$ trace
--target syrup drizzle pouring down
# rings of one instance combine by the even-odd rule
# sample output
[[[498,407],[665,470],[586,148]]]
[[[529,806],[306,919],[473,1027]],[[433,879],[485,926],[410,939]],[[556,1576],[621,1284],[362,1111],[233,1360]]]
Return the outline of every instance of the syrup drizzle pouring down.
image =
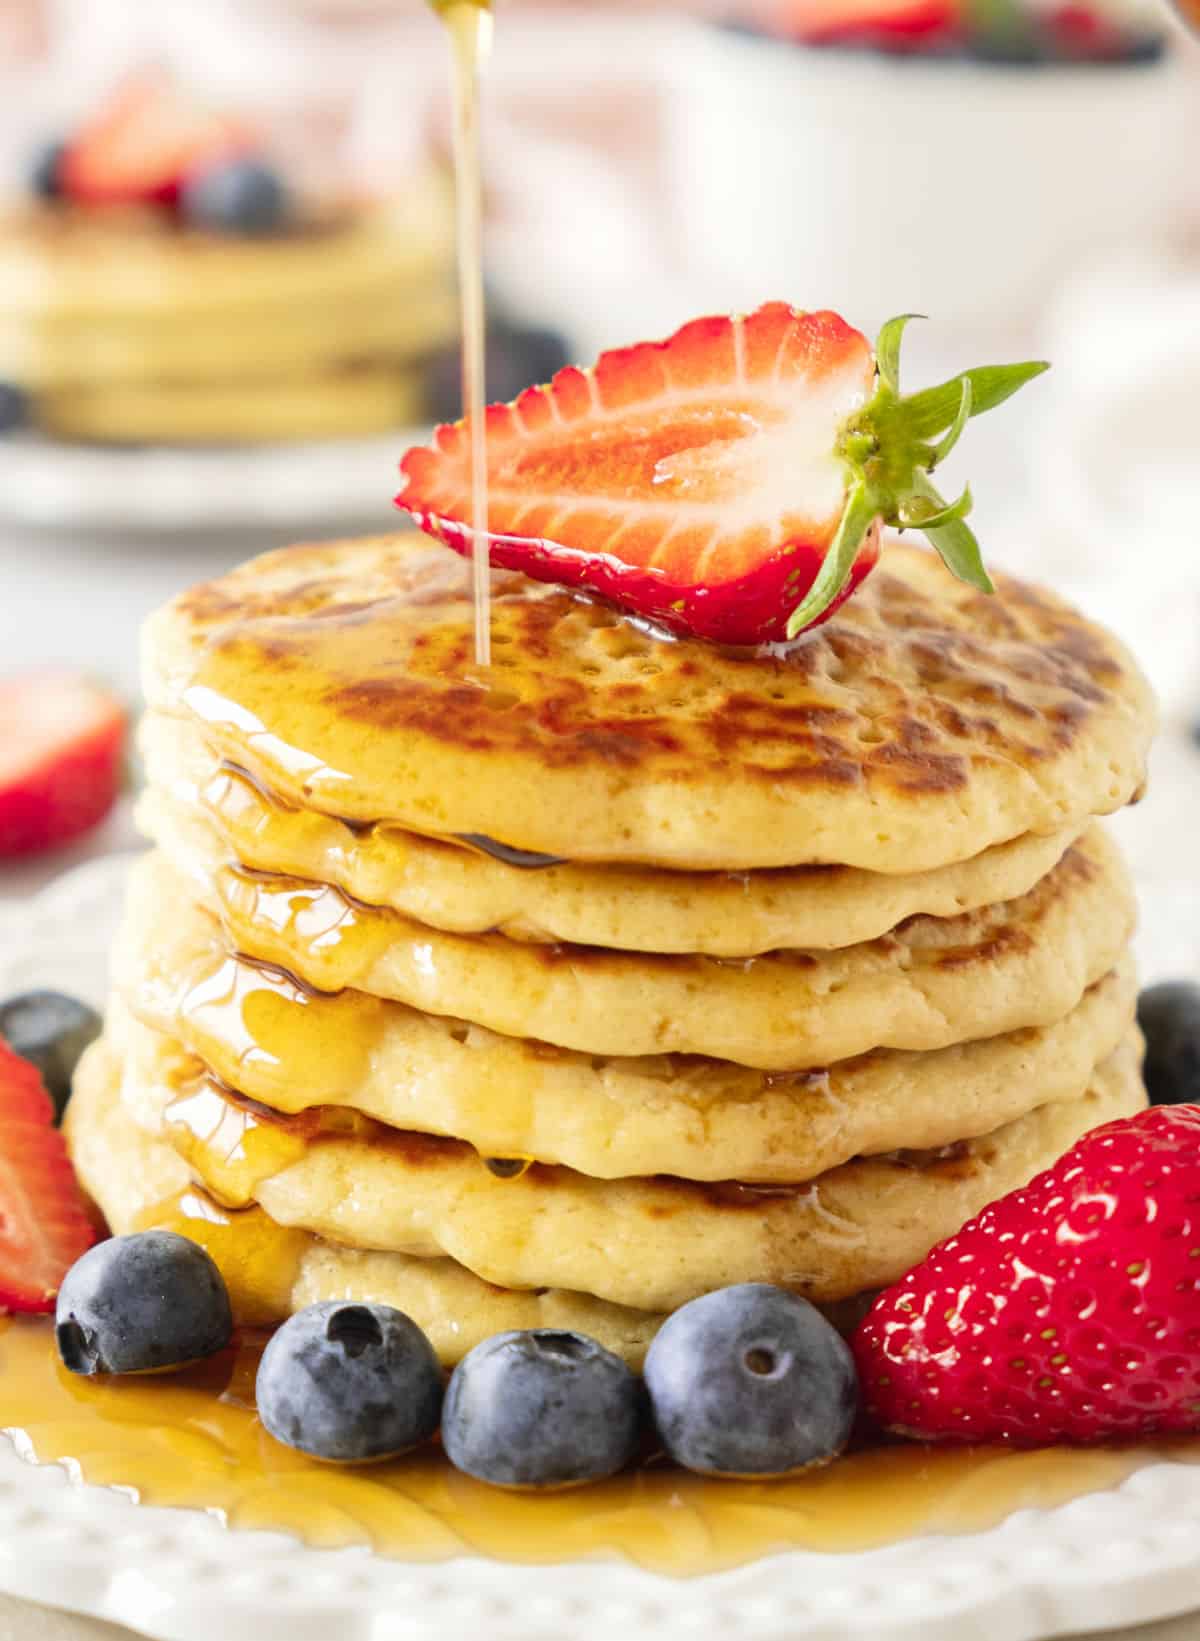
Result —
[[[485,317],[482,264],[482,193],[479,133],[479,69],[490,48],[493,18],[487,0],[432,0],[447,28],[451,41],[454,97],[454,158],[463,372],[462,401],[470,432],[471,508],[473,545],[472,566],[476,665],[490,666],[490,596],[485,408]]]

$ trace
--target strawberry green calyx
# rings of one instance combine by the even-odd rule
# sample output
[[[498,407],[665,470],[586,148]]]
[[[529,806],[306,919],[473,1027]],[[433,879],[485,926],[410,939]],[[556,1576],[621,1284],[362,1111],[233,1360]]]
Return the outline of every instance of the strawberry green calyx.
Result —
[[[986,593],[994,591],[976,537],[965,521],[973,503],[969,486],[955,502],[948,503],[929,477],[955,446],[969,419],[999,405],[1049,367],[1044,361],[972,368],[936,387],[902,397],[899,384],[899,357],[904,328],[915,315],[905,314],[888,321],[880,331],[875,347],[877,386],[873,398],[842,425],[835,451],[847,470],[847,496],[839,526],[809,592],[790,617],[786,629],[790,639],[822,619],[843,590],[866,537],[877,520],[899,530],[920,529],[955,576]]]

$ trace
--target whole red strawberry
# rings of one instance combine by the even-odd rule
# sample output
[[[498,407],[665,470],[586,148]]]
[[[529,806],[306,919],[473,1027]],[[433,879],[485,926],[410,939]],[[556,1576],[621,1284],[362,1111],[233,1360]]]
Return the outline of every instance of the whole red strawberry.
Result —
[[[1155,1108],[1096,1129],[1031,1184],[991,1205],[876,1301],[853,1341],[867,1413],[887,1429],[925,1440],[1016,1444],[1080,1443],[1200,1429],[1200,1105]]]
[[[583,588],[674,631],[738,645],[783,640],[829,616],[877,561],[881,524],[921,529],[954,573],[984,591],[992,590],[976,541],[965,521],[971,493],[948,506],[929,477],[957,440],[969,418],[998,405],[1046,367],[1036,362],[972,369],[937,387],[901,397],[898,353],[907,315],[885,324],[875,346],[832,311],[804,312],[774,301],[751,314],[697,319],[665,340],[607,352],[587,371],[572,367],[485,414],[489,554],[492,562],[545,581]],[[469,429],[463,422],[437,429],[433,445],[411,450],[400,464],[406,485],[397,499],[421,527],[464,555],[473,549]]]
[[[54,1126],[54,1107],[34,1066],[17,1056],[0,1038],[0,1311],[52,1312],[58,1288],[69,1267],[95,1242],[95,1231],[87,1212],[60,1132]]]

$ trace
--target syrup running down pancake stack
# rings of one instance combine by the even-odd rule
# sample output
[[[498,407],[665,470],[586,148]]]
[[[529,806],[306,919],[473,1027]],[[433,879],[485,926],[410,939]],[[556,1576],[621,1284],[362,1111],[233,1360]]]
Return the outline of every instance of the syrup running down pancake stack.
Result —
[[[1143,1106],[1129,942],[1136,914],[1125,865],[1097,819],[1138,796],[1154,714],[1146,683],[1118,641],[1043,591],[1006,579],[991,599],[952,579],[932,555],[899,544],[834,619],[790,644],[750,652],[657,635],[611,608],[511,574],[494,576],[492,667],[474,665],[471,609],[459,562],[422,537],[403,535],[275,552],[174,601],[147,628],[144,827],[157,846],[135,872],[105,1035],[84,1060],[68,1125],[78,1171],[116,1231],[165,1223],[205,1243],[225,1272],[241,1320],[268,1324],[321,1297],[388,1301],[413,1315],[448,1363],[500,1328],[579,1327],[637,1364],[664,1313],[708,1289],[749,1279],[782,1283],[843,1316],[994,1198],[1027,1181],[1094,1125]]]

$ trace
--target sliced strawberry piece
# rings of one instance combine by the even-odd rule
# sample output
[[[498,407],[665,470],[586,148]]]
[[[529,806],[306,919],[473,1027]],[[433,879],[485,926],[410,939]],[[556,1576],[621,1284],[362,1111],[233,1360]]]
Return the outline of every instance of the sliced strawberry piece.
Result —
[[[772,302],[747,316],[706,318],[687,325],[665,341],[605,353],[590,371],[571,368],[486,413],[489,552],[494,563],[600,594],[671,629],[739,645],[783,638],[829,615],[876,562],[881,522],[923,527],[957,573],[990,591],[975,540],[963,522],[970,495],[948,509],[926,475],[957,438],[968,416],[998,403],[1045,366],[986,367],[906,400],[898,397],[898,354],[903,318],[883,329],[875,356],[865,337],[831,312],[806,313]],[[397,500],[423,528],[463,554],[471,551],[470,429],[462,422],[437,429],[433,446],[411,450],[400,465],[406,484]]]
[[[99,205],[173,202],[186,178],[217,160],[254,146],[253,134],[244,122],[191,101],[168,75],[155,73],[142,75],[126,83],[114,99],[71,140],[60,166],[61,185],[64,195],[81,203]]]
[[[853,1340],[866,1409],[880,1425],[923,1440],[1031,1445],[1138,1438],[1153,1432],[1200,1432],[1200,1105],[1163,1106],[1097,1128],[1033,1182],[987,1208],[876,1301]]]
[[[794,0],[770,11],[771,30],[795,39],[814,43],[864,41],[899,50],[924,49],[961,31],[961,8],[956,0]]]
[[[0,857],[30,854],[67,843],[96,825],[110,811],[121,786],[127,722],[125,708],[109,694],[80,675],[57,670],[32,672],[0,680]]]
[[[54,1107],[34,1067],[14,1054],[0,1039],[0,1310],[38,1313],[51,1312],[60,1283],[71,1266],[95,1241],[95,1232],[74,1175],[61,1134],[53,1127]]]

